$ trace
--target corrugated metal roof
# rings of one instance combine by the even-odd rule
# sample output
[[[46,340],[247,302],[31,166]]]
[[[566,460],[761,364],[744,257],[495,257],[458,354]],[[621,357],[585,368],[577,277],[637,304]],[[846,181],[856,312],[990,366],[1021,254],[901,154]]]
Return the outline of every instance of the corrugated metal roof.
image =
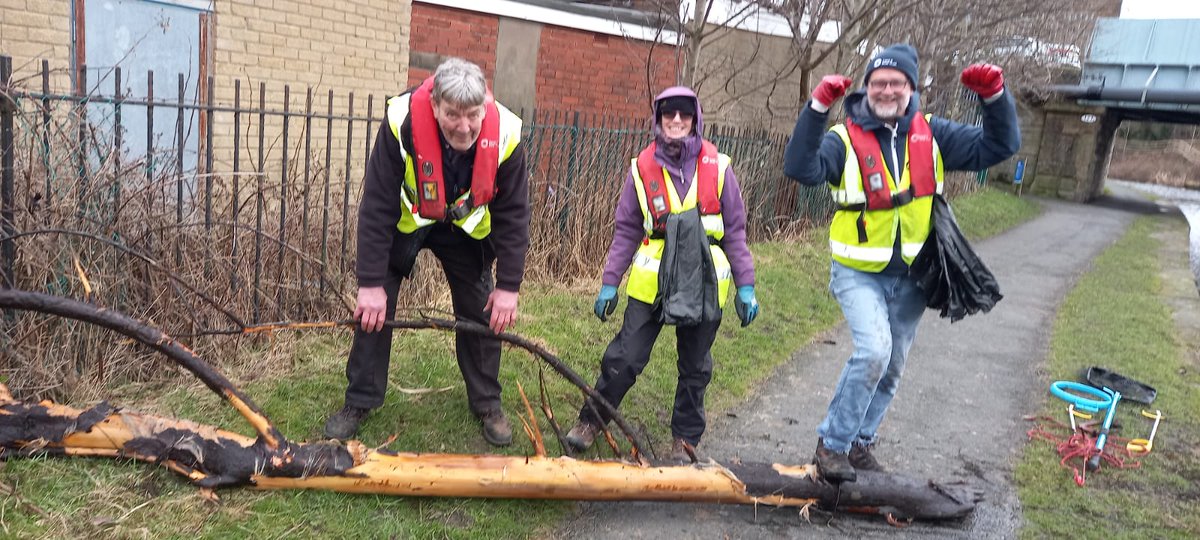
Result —
[[[1096,25],[1090,50],[1084,63],[1083,84],[1102,84],[1107,87],[1124,87],[1174,89],[1200,89],[1200,19],[1141,20],[1129,19],[1099,19]]]
[[[1116,19],[1106,18],[1098,20],[1093,37],[1093,45],[1088,59],[1103,63],[1137,63],[1146,62],[1185,65],[1200,63],[1200,19],[1166,19],[1158,20]]]

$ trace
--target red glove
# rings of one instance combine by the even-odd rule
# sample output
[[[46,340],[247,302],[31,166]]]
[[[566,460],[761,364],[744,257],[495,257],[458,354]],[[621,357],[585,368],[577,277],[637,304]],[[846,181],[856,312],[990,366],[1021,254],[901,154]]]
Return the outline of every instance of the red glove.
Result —
[[[964,69],[961,76],[961,81],[964,86],[978,94],[981,98],[986,99],[993,97],[1002,91],[1004,86],[1003,70],[999,67],[994,65],[981,63],[971,65]]]
[[[844,95],[846,91],[854,82],[849,78],[841,75],[826,75],[812,92],[811,97],[826,107],[830,107],[836,100]]]

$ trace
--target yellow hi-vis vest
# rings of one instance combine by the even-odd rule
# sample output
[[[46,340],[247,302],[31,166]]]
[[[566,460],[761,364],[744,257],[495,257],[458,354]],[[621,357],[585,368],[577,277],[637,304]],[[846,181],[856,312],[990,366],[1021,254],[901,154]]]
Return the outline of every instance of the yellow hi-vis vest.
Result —
[[[408,234],[420,228],[434,224],[438,221],[424,218],[415,210],[417,198],[417,185],[414,165],[415,159],[404,148],[400,131],[405,120],[409,115],[412,94],[408,93],[389,99],[387,103],[387,115],[390,128],[392,133],[400,143],[401,153],[405,163],[405,180],[401,195],[402,216],[396,227],[402,233]],[[497,109],[500,116],[499,131],[499,163],[503,164],[512,154],[515,148],[520,141],[521,119],[497,101]],[[482,239],[491,232],[491,217],[487,204],[474,208],[465,215],[450,221],[475,239]],[[454,202],[460,203],[466,200],[470,195],[469,190]]]
[[[665,244],[662,238],[653,238],[654,224],[647,197],[635,157],[631,161],[633,181],[643,216],[644,240],[634,256],[627,285],[627,296],[652,305],[658,293],[658,272]],[[708,237],[717,241],[709,245],[718,281],[719,306],[724,307],[732,278],[732,271],[727,258],[719,244],[724,235],[724,226],[722,214],[701,215],[701,221]],[[680,200],[668,171],[664,168],[663,173],[672,213],[681,213],[697,206],[698,166],[684,200]],[[718,153],[717,197],[723,192],[725,173],[731,162],[729,155]]]
[[[862,211],[840,209],[835,212],[830,228],[829,242],[833,259],[844,265],[865,272],[881,272],[892,259],[897,234],[901,235],[901,257],[909,265],[919,252],[928,236],[932,226],[931,215],[933,196],[915,197],[910,203],[887,209],[865,210],[866,242],[860,244],[858,222]],[[840,124],[829,129],[842,138],[846,152],[844,169],[839,184],[830,188],[834,201],[841,207],[867,203],[867,197],[858,157],[855,152],[845,125]],[[884,167],[884,178],[892,194],[908,190],[911,184],[908,142],[906,138],[905,162],[902,169],[903,173],[899,183],[895,181],[890,170]],[[943,191],[944,169],[938,144],[934,139],[932,146],[936,194]]]

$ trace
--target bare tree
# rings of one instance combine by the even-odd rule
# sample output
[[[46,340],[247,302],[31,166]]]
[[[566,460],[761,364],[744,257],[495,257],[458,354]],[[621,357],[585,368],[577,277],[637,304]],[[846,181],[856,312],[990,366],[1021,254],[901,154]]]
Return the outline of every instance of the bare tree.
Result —
[[[916,46],[921,58],[923,107],[931,111],[948,100],[957,89],[958,75],[962,68],[974,62],[988,62],[1003,66],[1010,87],[1030,91],[1064,80],[1078,79],[1082,51],[1085,50],[1097,17],[1107,13],[1106,6],[1112,3],[1099,0],[1012,0],[1004,3],[980,0],[925,0],[896,13],[892,21],[874,37],[872,45],[882,45],[893,42],[906,42]]]
[[[807,99],[814,72],[856,69],[861,63],[862,45],[878,32],[898,11],[911,8],[917,0],[656,0],[655,7],[662,25],[680,36],[678,81],[695,89],[705,98],[706,112],[718,121],[748,125],[773,126],[786,131],[799,106]]]
[[[919,0],[755,0],[755,4],[765,11],[779,15],[787,20],[791,30],[792,49],[795,59],[787,75],[795,75],[803,91],[801,101],[807,100],[816,73],[823,67],[829,72],[852,73],[859,72],[869,50],[866,46],[897,14],[918,4]],[[821,28],[832,25],[833,35],[822,34]],[[800,104],[790,103],[793,107]]]
[[[1014,0],[1007,2],[976,0],[642,0],[634,7],[654,12],[661,32],[675,32],[679,37],[676,66],[678,83],[695,88],[705,103],[706,115],[719,122],[761,126],[786,131],[818,78],[824,73],[861,74],[865,62],[879,47],[896,42],[910,42],[920,53],[922,107],[933,112],[956,100],[958,72],[971,62],[986,61],[1004,66],[1010,86],[1026,91],[1077,77],[1081,58],[1097,16],[1113,14],[1114,0]],[[647,74],[658,68],[648,57]]]

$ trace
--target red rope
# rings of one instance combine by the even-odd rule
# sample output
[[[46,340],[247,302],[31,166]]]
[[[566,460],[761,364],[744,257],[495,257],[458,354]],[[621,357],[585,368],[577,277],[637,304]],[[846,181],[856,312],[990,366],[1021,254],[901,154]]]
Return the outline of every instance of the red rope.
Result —
[[[1064,439],[1048,431],[1040,422],[1026,432],[1030,440],[1039,439],[1052,443],[1061,457],[1060,465],[1071,470],[1075,483],[1082,487],[1086,482],[1086,463],[1092,457],[1099,454],[1102,461],[1115,468],[1122,469],[1140,467],[1141,463],[1133,457],[1123,444],[1130,439],[1112,436],[1111,432],[1107,439],[1104,453],[1097,449],[1095,431],[1092,427],[1096,422],[1080,424],[1076,431]],[[1028,419],[1047,422],[1064,431],[1070,431],[1069,427],[1057,420],[1044,416]],[[1079,458],[1079,466],[1069,463],[1076,458]]]

